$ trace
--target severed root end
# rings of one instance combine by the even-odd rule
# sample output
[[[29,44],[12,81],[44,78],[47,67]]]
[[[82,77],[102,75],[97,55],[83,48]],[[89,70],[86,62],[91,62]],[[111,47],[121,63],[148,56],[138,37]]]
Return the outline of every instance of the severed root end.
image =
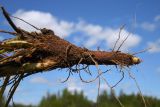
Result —
[[[46,59],[48,60],[42,61],[44,62],[34,63],[25,63],[23,66],[23,70],[28,72],[31,71],[33,72],[34,71],[49,70],[47,69],[52,68],[58,63],[52,60]]]
[[[132,58],[132,62],[135,64],[138,64],[142,62],[142,60],[137,57],[133,56]]]

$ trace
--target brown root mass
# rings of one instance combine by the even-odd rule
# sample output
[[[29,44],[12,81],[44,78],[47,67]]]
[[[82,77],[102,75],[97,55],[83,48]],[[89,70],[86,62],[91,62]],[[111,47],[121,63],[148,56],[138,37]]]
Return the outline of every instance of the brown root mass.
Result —
[[[119,51],[120,46],[116,52],[114,49],[116,45],[116,44],[111,52],[103,51],[98,51],[100,50],[95,51],[84,48],[79,47],[61,38],[54,34],[54,31],[45,28],[41,29],[39,29],[34,26],[30,24],[33,27],[41,31],[39,32],[41,33],[33,32],[28,32],[22,29],[17,27],[12,21],[9,14],[6,11],[2,6],[1,9],[3,13],[3,14],[10,25],[14,30],[16,32],[10,32],[2,30],[0,30],[1,33],[5,33],[10,34],[15,36],[15,38],[4,40],[0,42],[0,78],[4,76],[4,81],[0,91],[0,103],[1,105],[2,97],[3,95],[7,85],[12,84],[9,93],[5,107],[8,107],[8,105],[13,95],[21,80],[25,77],[31,75],[35,73],[53,70],[59,68],[69,68],[72,72],[73,70],[72,68],[75,64],[76,66],[81,64],[86,65],[95,65],[98,69],[98,65],[117,65],[121,67],[128,66],[126,67],[131,66],[135,64],[139,64],[141,62],[140,59],[132,55],[127,53],[123,53]],[[98,78],[104,72],[99,72]],[[77,72],[81,69],[79,69],[75,68],[76,72]],[[28,24],[30,23],[23,21],[25,20],[19,19],[21,20]],[[117,42],[120,39],[118,38]],[[69,74],[70,76],[70,71]],[[80,71],[79,74],[80,76]]]
[[[133,60],[136,58],[132,55],[124,53],[117,51],[105,52],[107,51],[95,51],[89,50],[85,48],[78,47],[71,43],[55,35],[53,31],[49,29],[44,28],[40,29],[41,33],[33,32],[28,32],[19,28],[16,27],[3,7],[2,6],[2,10],[5,17],[7,19],[9,23],[16,32],[9,33],[14,35],[17,36],[13,39],[6,40],[1,42],[0,46],[1,46],[0,50],[5,52],[0,52],[2,57],[3,56],[0,61],[0,77],[9,76],[15,75],[23,73],[34,73],[42,71],[51,70],[58,68],[62,68],[71,67],[78,64],[95,65],[94,60],[93,62],[92,57],[98,64],[103,65],[112,65],[129,66],[140,63],[140,61],[137,57],[137,60]],[[3,57],[6,52],[12,52],[11,56]]]
[[[97,63],[101,65],[115,65],[128,66],[139,63],[140,62],[134,62],[133,57],[132,55],[115,51],[110,52],[102,51],[95,51],[89,50],[85,48],[78,47],[65,40],[60,38],[57,36],[52,32],[48,32],[47,34],[41,33],[32,32],[30,33],[25,31],[25,39],[21,39],[27,42],[27,43],[31,45],[27,48],[18,49],[16,53],[12,56],[7,59],[2,59],[0,65],[0,77],[8,75],[14,75],[22,73],[37,72],[46,70],[50,70],[58,68],[62,68],[71,67],[78,64],[95,65],[95,64],[90,57],[91,55]],[[79,63],[80,59],[82,59],[83,60]],[[29,64],[26,66],[25,68],[25,64]],[[38,64],[40,65],[38,67],[37,63]],[[46,31],[49,29],[45,29]],[[17,36],[20,34],[16,34]],[[46,66],[44,65],[46,62]],[[17,45],[19,45],[18,42]],[[21,40],[20,38],[19,41]],[[12,40],[15,41],[17,40]]]

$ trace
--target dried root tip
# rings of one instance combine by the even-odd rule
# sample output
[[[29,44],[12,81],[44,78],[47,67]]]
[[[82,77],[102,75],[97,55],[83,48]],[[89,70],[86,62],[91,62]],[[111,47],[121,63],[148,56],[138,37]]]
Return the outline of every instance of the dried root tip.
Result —
[[[135,57],[132,57],[132,60],[133,64],[140,64],[138,63],[142,62],[139,58]]]

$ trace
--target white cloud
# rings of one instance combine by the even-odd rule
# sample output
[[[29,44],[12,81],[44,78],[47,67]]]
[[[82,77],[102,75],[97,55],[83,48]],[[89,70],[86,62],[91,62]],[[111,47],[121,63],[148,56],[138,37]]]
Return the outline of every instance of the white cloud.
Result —
[[[30,82],[36,84],[46,84],[50,86],[54,84],[53,83],[49,83],[51,82],[46,79],[42,77],[35,77],[31,79]]]
[[[85,46],[89,47],[97,45],[97,43],[102,42],[102,41],[106,43],[104,44],[110,48],[113,48],[113,46],[115,43],[118,37],[119,30],[118,28],[116,29],[111,28],[107,27],[103,27],[99,25],[90,24],[83,21],[80,21],[76,26],[78,31],[81,31],[82,32],[89,37],[87,41],[86,39]],[[133,47],[139,44],[141,40],[140,36],[136,34],[131,34],[127,40],[126,40],[124,45],[123,45],[121,50],[128,50],[128,49]],[[130,32],[128,32],[128,31],[124,29],[121,33],[120,39],[117,45],[117,46],[121,46],[120,45],[125,38],[127,37]]]
[[[160,15],[157,15],[154,19],[154,21],[160,21]]]
[[[70,92],[74,93],[72,92],[78,91],[76,92],[81,92],[83,87],[83,85],[77,80],[73,78],[71,80],[67,81],[67,88]]]
[[[84,38],[80,40],[84,42],[84,44],[83,45],[88,48],[97,46],[98,44],[99,46],[102,41],[104,45],[104,46],[109,48],[113,48],[113,46],[118,37],[119,29],[120,28],[115,29],[110,27],[104,27],[99,25],[91,24],[81,20],[78,22],[69,22],[64,20],[60,20],[54,16],[49,13],[38,11],[27,11],[19,10],[13,15],[25,20],[26,21],[40,28],[45,28],[43,27],[49,28],[55,31],[55,32],[58,36],[63,37],[70,36],[70,34],[78,32],[80,32],[82,33]],[[125,51],[139,44],[141,40],[140,36],[136,34],[135,34],[130,35],[130,36],[122,47],[121,49],[122,51],[126,50]],[[17,24],[16,25],[24,29],[29,31],[33,31],[34,29],[30,26],[19,20],[15,20],[13,21]],[[121,34],[121,38],[117,45],[118,46],[120,46],[121,43],[129,33],[128,31],[124,29]],[[78,35],[77,38],[79,38]]]
[[[149,31],[154,31],[156,29],[156,25],[154,23],[144,22],[140,25],[142,29]]]
[[[153,53],[160,52],[160,39],[156,40],[158,41],[150,42],[148,43],[148,47],[152,49],[149,50],[149,52]]]
[[[49,13],[38,11],[33,11],[35,10],[29,11],[19,10],[14,14],[13,15],[15,16],[25,20],[26,21],[39,28],[45,28],[43,27],[48,28],[54,30],[55,34],[61,36],[59,37],[64,37],[71,34],[72,33],[72,29],[74,25],[72,22],[69,22],[62,20],[57,19],[57,18]],[[32,27],[21,21],[17,19],[14,20],[14,21],[16,25],[28,31],[34,31],[36,30]]]

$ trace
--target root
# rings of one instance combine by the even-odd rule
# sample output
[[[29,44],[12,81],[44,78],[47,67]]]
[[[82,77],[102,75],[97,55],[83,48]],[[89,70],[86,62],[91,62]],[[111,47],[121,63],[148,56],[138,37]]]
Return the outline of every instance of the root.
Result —
[[[113,90],[112,86],[110,86],[106,79],[103,77],[102,78],[106,84],[111,90],[112,92]],[[121,102],[118,97],[114,95],[115,99],[117,100],[121,107],[125,107],[124,106]]]
[[[121,70],[120,72],[122,73],[122,78],[114,85],[110,87],[113,88],[117,86],[124,78],[124,71]]]
[[[100,76],[96,77],[98,78],[98,90],[97,103],[97,107],[98,107],[99,103],[100,90],[101,79]],[[89,55],[89,56],[93,62],[94,62],[96,67],[98,71],[98,74],[99,76],[102,72],[99,68],[99,65],[98,64],[90,54]]]
[[[115,65],[120,67],[120,68],[132,66],[141,63],[141,61],[138,57],[134,56],[136,53],[133,54],[123,53],[119,51],[122,46],[129,36],[130,34],[124,39],[116,51],[115,50],[117,44],[120,39],[121,32],[125,26],[121,26],[118,38],[111,52],[97,50],[95,51],[84,48],[79,47],[65,40],[58,37],[52,30],[44,28],[40,29],[22,19],[12,16],[13,17],[18,19],[28,24],[36,29],[41,31],[40,33],[36,32],[28,32],[16,26],[11,19],[7,11],[2,7],[1,7],[3,14],[10,25],[16,32],[11,32],[0,30],[0,33],[7,33],[15,36],[14,38],[6,40],[0,41],[0,78],[5,77],[6,79],[1,87],[0,96],[1,98],[7,85],[12,84],[6,105],[7,107],[13,95],[21,80],[24,78],[37,73],[42,72],[53,70],[59,68],[68,68],[68,73],[67,77],[62,83],[66,82],[73,73],[79,73],[80,80],[85,83],[90,83],[98,80],[98,94],[97,103],[98,101],[100,90],[101,78],[106,81],[104,77],[103,79],[103,74],[107,73],[110,69],[104,72],[102,72],[98,65]],[[81,75],[82,70],[83,71],[91,76],[93,75],[89,69],[89,65],[95,65],[97,69],[98,75],[94,78],[90,80],[84,80]],[[121,69],[122,77],[114,86],[107,85],[112,89],[116,86],[124,79],[124,73]],[[121,106],[124,107],[116,96],[115,97]],[[10,79],[11,75],[13,78]],[[82,67],[79,65],[83,65]]]
[[[150,50],[151,49],[153,48],[147,48],[138,52],[133,53],[132,55],[134,55],[146,52]]]
[[[20,18],[13,16],[9,15],[12,17],[16,19],[21,20],[21,21],[26,23],[27,24],[31,26],[37,30],[42,30],[40,29],[26,21]]]
[[[121,33],[125,26],[124,24],[123,26],[121,26],[118,36],[118,39],[116,40],[116,44],[115,42],[113,49],[111,50],[114,51],[118,42],[120,39]]]
[[[119,51],[122,46],[128,38],[130,36],[130,32],[127,36],[122,42],[118,48],[117,51]]]
[[[109,71],[111,70],[106,70],[108,71],[102,72],[95,77],[94,79],[88,80],[84,80],[82,77],[80,71],[79,74],[80,80],[85,83],[90,83],[95,81],[102,75],[108,72]]]
[[[6,31],[4,30],[0,30],[0,33],[5,33],[10,34],[15,36],[17,33],[13,32]]]
[[[66,79],[60,82],[63,83],[67,82],[72,72],[70,69],[66,70],[68,71],[68,75]]]
[[[6,19],[14,30],[18,33],[22,34],[21,30],[19,29],[18,29],[9,16],[9,15],[3,7],[1,5],[0,9],[1,7],[3,14],[4,15]]]
[[[10,77],[11,76],[7,76],[4,81],[3,84],[0,89],[0,105],[2,102],[1,103],[2,99],[2,98],[7,85],[8,85],[8,84]]]
[[[131,72],[127,70],[129,75],[134,81],[139,91],[141,97],[144,104],[144,107],[147,107],[146,101],[143,95],[139,85],[136,79],[131,73]]]
[[[20,82],[23,78],[23,75],[25,74],[21,74],[18,78],[18,80],[15,80],[15,82],[10,89],[9,93],[10,91],[10,93],[8,97],[7,101],[5,105],[5,107],[8,107],[9,104],[11,99],[12,99],[13,96],[16,90],[16,89],[18,86]]]
[[[98,72],[98,74],[102,73],[102,72],[99,68],[99,66],[97,62],[93,59],[91,55],[90,56],[90,57],[95,64],[97,68]],[[124,106],[119,99],[119,98],[114,95],[115,99],[117,100],[121,107],[125,107]],[[102,76],[102,79],[106,82],[107,86],[109,86],[112,92],[113,88],[113,87],[110,86],[105,78]],[[99,76],[98,87],[98,97],[99,99],[100,87],[100,78]],[[97,103],[98,104],[98,100]],[[99,105],[97,105],[97,106],[98,106]]]

